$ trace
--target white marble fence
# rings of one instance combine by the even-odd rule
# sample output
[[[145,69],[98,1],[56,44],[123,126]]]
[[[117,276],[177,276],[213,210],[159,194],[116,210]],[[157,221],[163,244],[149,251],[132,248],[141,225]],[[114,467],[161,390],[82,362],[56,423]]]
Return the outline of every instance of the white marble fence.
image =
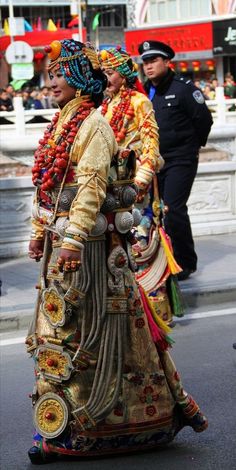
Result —
[[[236,233],[236,161],[222,161],[220,162],[200,163],[198,173],[194,183],[188,205],[192,225],[193,235],[198,236],[217,234]],[[15,178],[0,178],[0,210],[1,216],[0,239],[0,258],[20,256],[27,253],[28,242],[30,234],[30,220],[31,208],[34,190],[30,177],[19,177]]]
[[[27,150],[34,150],[40,137],[42,136],[43,131],[46,127],[47,123],[30,123],[29,121],[36,117],[42,117],[50,121],[56,110],[52,109],[34,110],[36,109],[24,110],[22,99],[21,97],[14,97],[14,110],[9,112],[3,111],[0,112],[0,118],[8,119],[9,124],[1,124],[0,128],[1,136],[1,150],[8,152],[16,150],[22,151]],[[211,134],[219,129],[221,131],[228,126],[234,130],[234,140],[236,139],[235,135],[236,123],[236,99],[226,99],[224,96],[224,91],[223,87],[218,87],[216,90],[216,101],[207,100],[206,102],[212,113],[214,124]]]

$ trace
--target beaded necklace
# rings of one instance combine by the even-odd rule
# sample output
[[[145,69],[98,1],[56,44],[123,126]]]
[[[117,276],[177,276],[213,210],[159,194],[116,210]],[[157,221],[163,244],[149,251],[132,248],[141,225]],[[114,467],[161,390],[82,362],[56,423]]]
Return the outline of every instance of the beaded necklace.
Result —
[[[135,91],[129,88],[125,88],[120,90],[120,99],[118,103],[113,107],[112,112],[112,116],[109,123],[115,135],[116,139],[118,143],[125,139],[126,134],[128,129],[129,121],[133,119],[134,115],[134,111],[133,107],[131,103],[131,97],[135,95]],[[101,114],[105,116],[107,112],[109,103],[111,102],[110,98],[106,98],[102,104]]]
[[[92,108],[94,107],[94,103],[90,101],[81,104],[76,112],[67,123],[62,125],[62,131],[56,141],[54,141],[54,137],[60,113],[57,112],[50,123],[45,130],[43,138],[39,140],[39,146],[35,152],[34,157],[34,165],[32,169],[32,180],[34,185],[38,187],[43,191],[49,191],[57,185],[57,184],[62,182],[65,171],[67,174],[67,178],[70,174],[70,170],[72,170],[72,165],[70,161],[70,151],[77,133],[82,123],[90,113]]]

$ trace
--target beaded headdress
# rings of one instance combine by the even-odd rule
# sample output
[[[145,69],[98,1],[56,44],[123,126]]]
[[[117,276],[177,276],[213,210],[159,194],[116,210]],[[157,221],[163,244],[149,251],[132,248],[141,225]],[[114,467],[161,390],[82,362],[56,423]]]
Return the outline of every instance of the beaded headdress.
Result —
[[[70,39],[66,39],[61,41],[53,41],[50,45],[45,47],[45,50],[48,54],[50,61],[47,69],[50,70],[56,66],[58,66],[66,81],[71,86],[81,90],[85,93],[92,94],[90,93],[98,94],[103,91],[103,82],[98,78],[94,78],[93,71],[101,70],[97,54],[93,47],[89,43],[84,44],[80,42]]]
[[[112,48],[105,50],[100,51],[99,56],[99,60],[103,69],[113,69],[119,72],[121,76],[127,78],[130,82],[135,81],[138,75],[137,66],[132,60],[128,53],[122,50],[120,46],[115,47],[117,48]]]

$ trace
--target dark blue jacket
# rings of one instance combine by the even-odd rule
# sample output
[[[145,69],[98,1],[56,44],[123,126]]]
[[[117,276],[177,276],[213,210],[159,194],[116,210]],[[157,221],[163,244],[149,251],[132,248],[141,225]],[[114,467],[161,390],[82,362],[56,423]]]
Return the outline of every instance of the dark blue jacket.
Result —
[[[159,127],[160,143],[160,152],[165,160],[177,157],[181,159],[196,157],[201,146],[205,146],[213,122],[212,117],[201,92],[191,81],[177,75],[169,69],[167,74],[157,86],[153,86],[150,81],[146,82],[145,87],[153,104],[156,120]]]

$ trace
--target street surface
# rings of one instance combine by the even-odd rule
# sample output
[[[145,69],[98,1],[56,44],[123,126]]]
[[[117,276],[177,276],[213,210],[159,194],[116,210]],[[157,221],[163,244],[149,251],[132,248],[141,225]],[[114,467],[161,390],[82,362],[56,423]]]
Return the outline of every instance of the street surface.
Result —
[[[190,319],[178,322],[173,330],[173,337],[176,341],[172,351],[172,355],[181,373],[185,388],[194,396],[208,417],[209,421],[209,429],[201,434],[194,433],[190,428],[186,428],[178,434],[174,442],[164,449],[131,455],[116,456],[105,458],[75,461],[59,461],[50,464],[34,467],[28,460],[27,451],[31,444],[32,423],[31,416],[31,404],[28,395],[32,391],[33,379],[33,360],[28,358],[23,343],[23,331],[4,336],[9,340],[4,340],[0,348],[1,374],[1,388],[0,409],[1,423],[0,466],[1,470],[31,470],[35,468],[62,470],[125,470],[236,470],[236,351],[232,347],[232,343],[236,341],[236,308],[235,314],[210,317],[204,317],[194,320]]]

